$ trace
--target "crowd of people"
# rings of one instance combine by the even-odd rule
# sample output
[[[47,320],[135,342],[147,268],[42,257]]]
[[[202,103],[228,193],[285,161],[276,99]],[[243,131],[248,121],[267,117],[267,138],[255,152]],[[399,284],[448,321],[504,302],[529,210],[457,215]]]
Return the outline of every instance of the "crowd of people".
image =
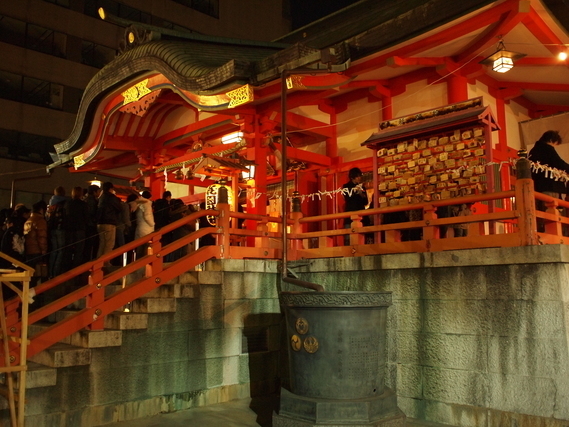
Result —
[[[3,224],[0,237],[0,251],[34,268],[34,281],[55,277],[88,261],[94,260],[131,241],[147,235],[195,211],[194,205],[185,205],[181,199],[173,199],[169,191],[164,192],[161,199],[153,201],[150,191],[144,191],[140,194],[131,194],[124,202],[118,197],[111,182],[104,182],[101,187],[92,184],[87,188],[73,187],[68,197],[64,188],[59,185],[48,203],[41,199],[30,208],[22,204],[2,210],[0,220]],[[187,224],[164,235],[162,244],[165,245],[188,234],[195,229],[193,224]],[[144,255],[146,249],[144,245],[139,247],[135,253],[130,253],[106,262],[105,266],[118,265]],[[190,247],[185,246],[166,256],[166,261],[174,261],[187,254]],[[0,258],[0,268],[14,268],[10,261]]]

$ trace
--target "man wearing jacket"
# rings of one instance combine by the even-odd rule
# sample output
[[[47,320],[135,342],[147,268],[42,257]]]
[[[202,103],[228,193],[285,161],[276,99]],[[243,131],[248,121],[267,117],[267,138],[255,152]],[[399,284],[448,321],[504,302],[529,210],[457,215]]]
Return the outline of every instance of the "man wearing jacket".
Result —
[[[116,228],[119,222],[121,211],[121,201],[114,193],[114,185],[110,182],[105,182],[102,186],[102,192],[99,198],[97,213],[97,230],[99,234],[99,246],[97,258],[113,250],[115,244],[116,234]],[[104,266],[111,266],[110,262],[106,262]]]

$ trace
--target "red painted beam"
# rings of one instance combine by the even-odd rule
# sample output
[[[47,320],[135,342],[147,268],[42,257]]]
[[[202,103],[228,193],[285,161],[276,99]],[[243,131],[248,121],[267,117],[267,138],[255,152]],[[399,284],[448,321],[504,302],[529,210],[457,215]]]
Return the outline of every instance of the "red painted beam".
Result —
[[[334,136],[334,125],[332,125],[297,114],[291,112],[287,112],[287,126],[293,129],[315,134],[319,136],[330,137]],[[280,125],[281,117],[279,114],[275,119]]]
[[[386,60],[396,54],[402,57],[410,57],[432,49],[485,27],[494,24],[497,16],[517,9],[519,0],[508,0],[482,12],[482,13],[460,22],[450,27],[418,41],[402,47],[398,48],[369,60],[361,62],[352,66],[348,71],[350,75],[360,75],[366,72],[386,65]]]
[[[218,114],[182,127],[168,133],[156,139],[156,144],[161,145],[166,144],[172,141],[185,136],[194,132],[216,127],[226,123],[233,122],[234,117],[227,115]]]
[[[476,40],[469,46],[464,49],[460,54],[455,57],[455,61],[459,63],[468,61],[485,51],[492,46],[496,44],[498,37],[507,34],[529,14],[530,10],[530,1],[520,1],[517,8],[508,11],[501,16],[499,20],[486,31]],[[493,51],[489,53],[490,55]]]
[[[107,136],[104,141],[104,149],[111,151],[127,151],[144,150],[148,150],[152,149],[153,143],[153,139],[146,137],[127,137]]]
[[[330,157],[315,153],[299,149],[293,147],[287,146],[287,157],[290,159],[306,162],[313,165],[330,166],[332,162]],[[276,149],[282,152],[282,148],[281,144],[277,143],[273,143]]]
[[[399,56],[393,56],[386,59],[386,65],[390,67],[395,68],[405,66],[415,66],[419,65],[424,66],[434,66],[446,63],[445,62],[445,58],[441,57],[408,57],[404,58]]]

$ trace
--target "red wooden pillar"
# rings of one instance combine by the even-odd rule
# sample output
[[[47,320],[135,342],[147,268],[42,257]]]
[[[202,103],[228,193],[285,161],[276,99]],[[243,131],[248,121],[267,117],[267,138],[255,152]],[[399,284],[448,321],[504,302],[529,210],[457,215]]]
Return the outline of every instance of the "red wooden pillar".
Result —
[[[465,77],[455,73],[452,73],[447,79],[447,95],[448,103],[451,104],[467,100],[468,98],[468,83]]]

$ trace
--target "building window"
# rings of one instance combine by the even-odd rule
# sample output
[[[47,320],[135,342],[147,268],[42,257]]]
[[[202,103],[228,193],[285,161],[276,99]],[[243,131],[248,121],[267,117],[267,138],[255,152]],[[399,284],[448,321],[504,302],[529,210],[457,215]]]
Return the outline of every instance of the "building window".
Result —
[[[68,8],[70,8],[70,0],[44,0],[44,1],[60,6]]]
[[[99,8],[103,8],[106,13],[128,20],[137,22],[150,24],[152,21],[152,15],[135,8],[119,3],[113,0],[85,0],[84,13],[89,16],[100,19],[98,12]]]
[[[27,48],[47,54],[64,58],[65,56],[65,51],[66,35],[46,28],[31,24],[27,24],[26,47]]]
[[[31,24],[4,16],[0,16],[0,41],[37,51],[47,54],[64,58],[65,56],[65,50],[67,35],[43,27]]]
[[[115,56],[115,50],[87,41],[83,40],[82,43],[82,52],[81,61],[83,64],[91,66],[97,68],[101,68],[113,60]]]
[[[6,71],[0,70],[0,98],[20,102],[21,100],[22,76],[12,73]]]
[[[54,145],[62,141],[60,139],[3,129],[0,129],[0,147],[3,147],[0,151],[0,157],[5,158],[27,161],[45,164],[51,164],[53,160],[49,153],[55,153]]]
[[[5,16],[0,15],[0,41],[21,47],[25,47],[26,43],[26,23],[22,21],[18,20]]]
[[[77,113],[83,90],[29,77],[19,75],[0,70],[0,98],[63,111],[71,113]]]
[[[219,18],[219,0],[173,0],[173,1],[215,18]]]

